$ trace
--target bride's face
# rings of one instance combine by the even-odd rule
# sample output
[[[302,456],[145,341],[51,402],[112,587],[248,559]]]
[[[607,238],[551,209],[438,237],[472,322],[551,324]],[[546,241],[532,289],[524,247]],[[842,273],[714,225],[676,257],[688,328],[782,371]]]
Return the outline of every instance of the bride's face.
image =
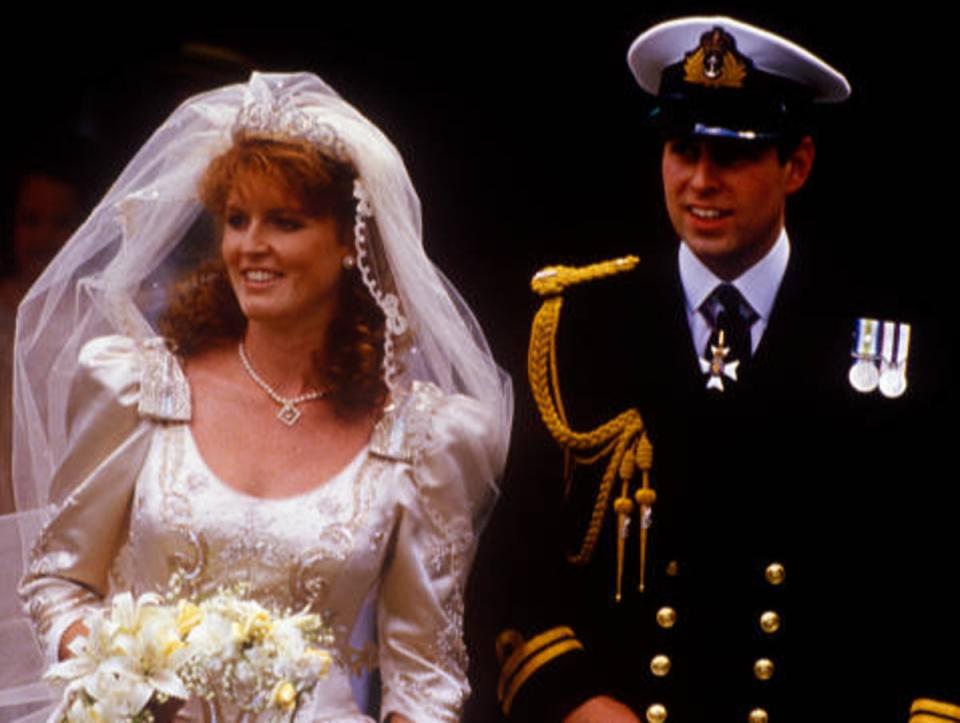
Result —
[[[297,195],[275,182],[264,179],[248,184],[234,185],[227,197],[221,250],[231,284],[244,314],[250,320],[273,325],[292,326],[309,325],[327,322],[335,312],[343,257],[350,251],[341,241],[337,222],[332,214],[314,215],[307,212]]]

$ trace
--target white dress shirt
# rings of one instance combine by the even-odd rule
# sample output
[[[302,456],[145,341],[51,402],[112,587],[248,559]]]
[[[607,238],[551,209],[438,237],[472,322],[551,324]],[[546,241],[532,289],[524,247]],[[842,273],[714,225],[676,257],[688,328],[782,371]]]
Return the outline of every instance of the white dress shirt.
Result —
[[[766,329],[775,300],[789,261],[790,245],[786,230],[782,229],[777,241],[763,258],[731,282],[759,316],[751,328],[751,351],[755,353]],[[684,293],[686,315],[696,356],[700,356],[705,348],[712,330],[709,321],[700,310],[716,286],[725,282],[711,271],[689,248],[686,243],[681,243],[679,250],[679,270]]]

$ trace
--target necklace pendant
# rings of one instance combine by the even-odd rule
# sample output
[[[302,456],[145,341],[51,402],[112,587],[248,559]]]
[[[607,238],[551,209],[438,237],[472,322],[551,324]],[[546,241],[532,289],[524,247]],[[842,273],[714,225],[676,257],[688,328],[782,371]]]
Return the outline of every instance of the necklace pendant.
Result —
[[[292,398],[286,398],[281,396],[267,383],[255,371],[247,358],[242,340],[238,345],[238,353],[242,366],[252,381],[264,391],[272,401],[281,406],[276,416],[282,422],[290,428],[300,419],[302,413],[296,405],[324,398],[328,393],[328,389],[321,389],[313,390]]]
[[[284,404],[277,414],[277,418],[289,427],[292,427],[298,421],[302,414],[300,410],[288,401]]]

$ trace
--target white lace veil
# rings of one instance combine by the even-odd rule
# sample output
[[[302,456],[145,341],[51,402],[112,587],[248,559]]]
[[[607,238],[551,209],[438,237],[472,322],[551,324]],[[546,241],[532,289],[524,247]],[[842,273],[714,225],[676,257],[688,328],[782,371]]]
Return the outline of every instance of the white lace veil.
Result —
[[[358,172],[359,209],[371,212],[382,248],[365,249],[362,213],[357,214],[360,239],[358,258],[365,283],[387,317],[388,332],[407,330],[397,375],[387,378],[393,391],[417,380],[431,381],[445,391],[466,393],[489,406],[499,419],[501,468],[507,451],[513,404],[510,380],[494,361],[478,323],[459,294],[427,257],[422,246],[420,203],[399,153],[383,133],[314,74],[253,74],[248,84],[231,85],[192,98],[180,106],[139,151],[110,190],[29,291],[19,309],[14,364],[14,432],[13,475],[18,514],[0,520],[1,551],[17,551],[4,557],[4,590],[0,592],[0,626],[7,656],[10,644],[21,650],[27,619],[15,617],[13,597],[19,559],[24,561],[42,524],[63,492],[50,489],[55,470],[72,450],[67,425],[69,395],[81,347],[94,336],[119,333],[143,340],[158,335],[153,325],[166,306],[169,282],[185,273],[211,245],[212,226],[204,226],[205,215],[197,193],[198,181],[212,158],[228,148],[240,113],[244,125],[266,123],[272,132],[313,140],[347,155]],[[7,720],[2,705],[35,699],[27,688],[0,694],[0,719]],[[0,691],[19,682],[0,679]]]

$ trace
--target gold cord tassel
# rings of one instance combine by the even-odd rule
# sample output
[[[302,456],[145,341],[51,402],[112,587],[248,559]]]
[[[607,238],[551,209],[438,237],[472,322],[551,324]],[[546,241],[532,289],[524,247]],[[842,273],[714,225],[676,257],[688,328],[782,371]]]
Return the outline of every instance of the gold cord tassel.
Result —
[[[622,598],[622,584],[625,550],[626,540],[628,533],[630,518],[634,508],[633,502],[628,495],[628,483],[624,480],[621,495],[614,503],[614,509],[617,515],[617,565],[615,601],[620,602]]]
[[[653,447],[645,433],[638,442],[636,452],[636,464],[642,471],[642,486],[634,495],[639,508],[639,523],[640,565],[638,591],[642,593],[645,589],[648,535],[652,517],[652,507],[656,499],[656,492],[650,488],[650,474],[653,458]]]

